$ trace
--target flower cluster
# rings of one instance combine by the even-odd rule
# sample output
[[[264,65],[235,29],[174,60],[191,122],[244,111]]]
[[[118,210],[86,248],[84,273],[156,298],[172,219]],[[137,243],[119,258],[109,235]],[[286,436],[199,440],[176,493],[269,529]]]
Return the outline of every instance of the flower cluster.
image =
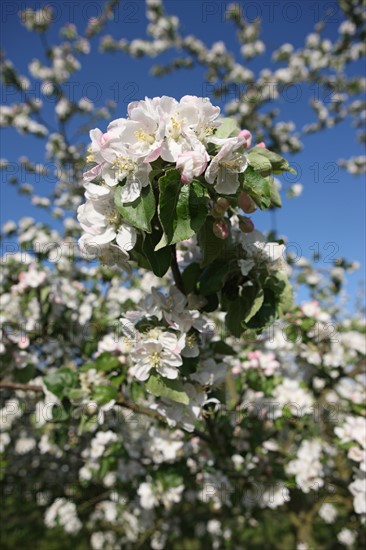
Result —
[[[87,161],[98,163],[84,174],[87,202],[79,208],[78,218],[85,232],[80,241],[81,248],[88,253],[93,253],[97,247],[106,248],[117,246],[128,259],[128,250],[134,247],[136,240],[136,224],[128,224],[120,216],[114,203],[130,204],[140,200],[143,193],[153,182],[154,170],[158,169],[161,176],[165,169],[174,168],[180,172],[182,184],[187,184],[204,174],[203,183],[212,185],[212,193],[235,194],[239,187],[239,174],[243,173],[249,163],[243,151],[250,145],[251,137],[249,131],[244,131],[233,137],[224,138],[216,137],[216,130],[222,124],[217,120],[221,109],[212,105],[208,98],[184,96],[179,102],[171,97],[164,96],[132,103],[128,106],[128,117],[115,120],[110,123],[105,133],[98,129],[92,130],[90,136],[92,141]],[[102,186],[97,186],[91,182],[98,179],[102,182]],[[177,193],[180,185],[177,181]],[[172,204],[172,209],[178,205]]]

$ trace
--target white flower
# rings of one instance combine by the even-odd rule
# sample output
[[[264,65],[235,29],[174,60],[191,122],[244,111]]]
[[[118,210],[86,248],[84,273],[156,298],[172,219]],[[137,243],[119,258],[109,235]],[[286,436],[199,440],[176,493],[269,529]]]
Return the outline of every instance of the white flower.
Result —
[[[170,379],[174,379],[178,377],[178,369],[182,364],[182,359],[180,355],[181,347],[178,342],[176,335],[168,332],[163,332],[156,338],[149,338],[142,343],[137,345],[136,349],[130,354],[135,364],[131,369],[131,374],[141,381],[147,380],[150,374],[151,369],[155,369],[162,376]]]
[[[191,183],[195,177],[199,176],[206,170],[207,164],[210,159],[209,155],[206,151],[202,152],[198,151],[187,151],[180,154],[178,158],[176,164],[176,168],[182,171],[181,178],[184,183]]]
[[[18,454],[25,454],[29,452],[36,447],[36,441],[35,439],[31,437],[27,437],[23,434],[21,434],[21,437],[16,441],[15,448],[15,452]]]
[[[347,443],[351,441],[357,442],[361,447],[366,448],[365,432],[366,434],[366,418],[359,416],[347,416],[343,425],[334,429],[335,434],[339,437],[342,443]]]
[[[288,463],[285,469],[287,474],[295,475],[297,485],[305,494],[312,490],[318,491],[317,490],[324,485],[323,474],[323,467],[320,461],[323,449],[320,440],[316,439],[304,440],[301,444],[296,458]]]
[[[158,499],[155,495],[153,491],[152,484],[147,482],[143,482],[139,487],[137,492],[140,498],[140,503],[142,507],[147,510],[150,510],[155,507],[158,503]]]
[[[20,272],[19,277],[20,284],[17,286],[18,290],[23,290],[29,287],[34,288],[41,286],[46,279],[47,276],[45,271],[38,271],[36,264],[31,264],[28,268],[28,272]]]
[[[356,532],[346,528],[344,528],[338,533],[337,538],[340,543],[346,546],[351,547],[353,544],[356,538]]]
[[[245,139],[243,136],[224,139],[212,138],[211,141],[222,146],[219,152],[211,161],[206,171],[205,176],[206,181],[212,184],[215,182],[215,188],[217,192],[227,194],[235,194],[239,187],[239,179],[238,174],[244,172],[248,165],[247,159],[245,155],[243,146]]]
[[[108,255],[117,256],[122,252],[125,260],[129,257],[128,252],[135,246],[137,235],[136,230],[127,224],[118,224],[119,216],[114,204],[113,192],[109,188],[90,183],[85,184],[86,191],[85,195],[88,200],[78,208],[77,218],[82,228],[85,232],[79,240],[79,246],[83,253],[88,257]],[[115,249],[119,248],[120,252],[114,251],[110,244],[116,239]],[[110,260],[105,263],[111,264]],[[117,260],[112,263],[118,263]]]
[[[274,242],[267,242],[264,236],[261,232],[255,230],[250,233],[245,234],[241,232],[238,237],[243,248],[249,256],[254,258],[259,255],[264,259],[271,262],[275,262],[282,259],[285,259],[285,245]]]
[[[274,488],[272,487],[268,490],[264,492],[262,498],[262,503],[261,501],[262,506],[274,509],[290,501],[290,497],[289,490],[284,486]]]
[[[286,377],[273,391],[272,395],[275,403],[273,404],[280,405],[273,410],[275,418],[280,417],[285,414],[289,414],[289,412],[293,415],[299,417],[312,412],[313,408],[313,399],[309,391],[302,388],[297,380],[293,380]]]
[[[319,510],[319,515],[325,522],[329,524],[333,523],[335,519],[337,516],[337,510],[332,504],[328,503],[324,503]]]
[[[351,483],[348,488],[354,497],[353,505],[354,509],[357,514],[366,514],[366,479],[364,476],[358,478]]]
[[[146,100],[130,103],[128,107],[128,120],[120,119],[114,121],[109,125],[108,130],[118,133],[119,138],[122,143],[128,143],[128,150],[131,155],[140,158],[144,158],[145,163],[153,161],[157,159],[161,151],[165,130],[165,121],[159,110],[160,98],[144,98]]]

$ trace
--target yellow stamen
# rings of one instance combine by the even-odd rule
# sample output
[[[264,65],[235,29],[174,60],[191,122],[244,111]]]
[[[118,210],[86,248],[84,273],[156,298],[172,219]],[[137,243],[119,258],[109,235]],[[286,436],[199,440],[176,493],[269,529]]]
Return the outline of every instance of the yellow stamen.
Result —
[[[161,362],[161,358],[159,353],[157,352],[155,352],[148,356],[148,358],[152,361],[153,365],[153,368],[157,368],[160,364]]]
[[[144,141],[150,144],[152,144],[155,142],[155,138],[150,134],[148,134],[144,131],[143,130],[139,130],[134,132],[135,137],[140,141]]]

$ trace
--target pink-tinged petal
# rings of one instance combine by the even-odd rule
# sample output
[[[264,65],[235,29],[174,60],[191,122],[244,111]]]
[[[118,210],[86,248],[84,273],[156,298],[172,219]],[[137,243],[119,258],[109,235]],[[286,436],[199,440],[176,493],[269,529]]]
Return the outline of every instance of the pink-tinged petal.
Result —
[[[85,182],[89,182],[99,176],[105,163],[104,162],[94,166],[94,167],[83,174],[83,181]]]
[[[158,148],[148,154],[145,158],[143,162],[146,164],[154,161],[158,159],[162,150],[163,144],[161,144]]]

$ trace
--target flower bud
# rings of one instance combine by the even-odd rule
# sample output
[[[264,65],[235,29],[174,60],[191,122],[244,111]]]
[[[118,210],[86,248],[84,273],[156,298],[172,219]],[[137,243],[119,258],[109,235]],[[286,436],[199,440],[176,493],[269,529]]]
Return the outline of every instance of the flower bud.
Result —
[[[243,192],[241,192],[238,198],[238,206],[246,213],[251,213],[255,211],[256,210],[256,206],[253,200],[247,193]]]
[[[250,218],[245,217],[241,217],[240,219],[239,226],[240,230],[244,233],[251,233],[254,229],[254,225]]]
[[[259,142],[261,143],[256,144],[256,148],[257,147],[267,148],[266,147],[264,142]]]
[[[214,205],[211,211],[211,215],[215,218],[222,218],[227,210],[229,208],[230,204],[228,200],[222,197],[220,197]]]
[[[229,202],[226,198],[223,197],[219,197],[217,200],[216,204],[221,208],[225,210],[225,211],[230,207],[230,203]]]
[[[213,224],[213,232],[216,237],[220,239],[225,240],[229,235],[229,231],[227,223],[223,220],[216,220]]]
[[[244,138],[245,141],[244,141],[243,145],[246,150],[251,145],[251,141],[252,137],[250,132],[248,130],[244,129],[245,130],[240,131],[239,136],[240,137]]]

